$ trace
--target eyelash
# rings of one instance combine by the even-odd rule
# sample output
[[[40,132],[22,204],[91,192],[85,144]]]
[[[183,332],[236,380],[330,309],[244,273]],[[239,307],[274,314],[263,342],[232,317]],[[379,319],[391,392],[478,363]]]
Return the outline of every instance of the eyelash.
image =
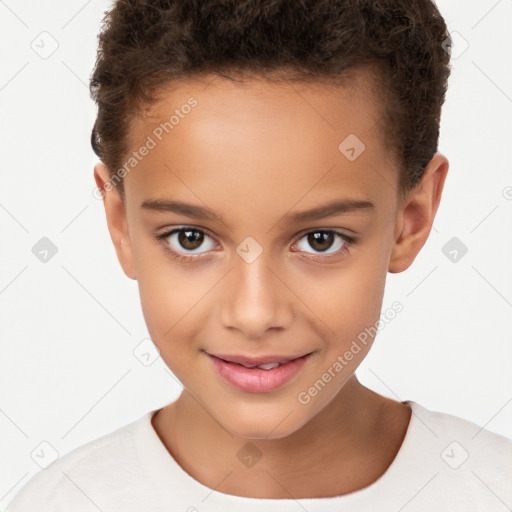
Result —
[[[172,249],[167,241],[168,237],[175,233],[190,230],[196,231],[212,238],[205,230],[196,228],[191,226],[184,226],[179,228],[175,228],[166,232],[156,236],[157,241],[172,258],[179,262],[188,262],[206,257],[202,254],[198,255],[183,255]],[[344,245],[337,251],[324,256],[317,254],[308,256],[308,259],[312,259],[314,261],[323,262],[334,257],[338,257],[341,255],[349,252],[351,247],[357,244],[357,239],[356,239],[336,230],[330,229],[315,229],[304,232],[300,235],[298,239],[299,240],[310,234],[315,233],[334,234],[342,238]]]

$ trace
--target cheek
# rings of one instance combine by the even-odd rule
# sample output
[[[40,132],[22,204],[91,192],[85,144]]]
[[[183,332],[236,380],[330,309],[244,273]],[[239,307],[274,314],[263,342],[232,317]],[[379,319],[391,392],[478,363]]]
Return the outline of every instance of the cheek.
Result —
[[[366,258],[361,257],[344,267],[311,277],[306,278],[302,275],[301,296],[305,297],[305,302],[310,310],[325,323],[327,331],[330,335],[341,334],[345,335],[350,332],[364,327],[369,323],[374,323],[379,316],[385,285],[386,274],[381,265]]]
[[[139,283],[141,303],[144,318],[151,339],[159,351],[161,359],[182,384],[193,369],[192,363],[194,331],[197,327],[197,321],[192,324],[193,316],[190,311],[197,300],[186,298],[179,290],[181,285],[160,274],[157,279],[151,279],[146,273]]]
[[[171,271],[167,269],[159,269],[158,265],[153,265],[144,272],[138,272],[139,289],[142,307],[146,321],[151,327],[158,339],[163,340],[174,337],[176,332],[182,329],[182,325],[186,323],[186,316],[207,290],[197,286],[197,280],[187,279],[180,273]]]
[[[330,387],[332,392],[340,388],[343,383],[355,370],[369,351],[375,337],[380,316],[385,285],[386,272],[381,261],[373,256],[377,248],[368,248],[346,266],[330,273],[321,280],[311,279],[303,290],[307,305],[314,313],[315,328],[320,331],[325,345],[325,350],[322,370],[330,368],[332,373],[336,375]],[[321,402],[329,398],[323,396]]]
[[[171,339],[175,336],[175,331],[180,329],[187,314],[208,290],[208,283],[200,279],[194,271],[184,271],[185,266],[172,261],[156,241],[141,228],[134,230],[132,241],[134,260],[142,309],[150,333],[155,343]]]
[[[176,263],[169,262],[165,256],[160,255],[140,262],[137,272],[137,277],[142,310],[146,325],[152,340],[159,350],[163,360],[178,377],[189,368],[195,351],[202,347],[196,346],[197,333],[201,330],[203,323],[204,308],[208,306],[208,298],[218,279],[210,273],[204,272],[199,275],[199,271],[187,270],[180,269]]]

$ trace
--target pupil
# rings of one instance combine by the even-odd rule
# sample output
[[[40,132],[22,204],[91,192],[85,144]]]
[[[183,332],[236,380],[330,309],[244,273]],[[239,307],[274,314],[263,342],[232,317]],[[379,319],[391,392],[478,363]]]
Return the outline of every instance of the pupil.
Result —
[[[308,236],[308,241],[313,248],[318,251],[322,251],[329,248],[333,241],[333,233],[319,232],[314,233],[310,233]],[[325,242],[329,242],[326,245]],[[319,245],[319,247],[316,246]]]
[[[195,249],[200,246],[204,238],[203,233],[193,230],[183,230],[179,232],[178,240],[180,244],[185,248],[191,250]],[[333,241],[333,233],[319,232],[308,234],[308,241],[313,248],[318,251],[323,251],[328,249],[331,245]]]
[[[193,250],[200,246],[203,240],[204,236],[201,232],[193,230],[183,230],[179,232],[178,240],[180,244],[186,249]],[[198,242],[197,247],[193,245]]]

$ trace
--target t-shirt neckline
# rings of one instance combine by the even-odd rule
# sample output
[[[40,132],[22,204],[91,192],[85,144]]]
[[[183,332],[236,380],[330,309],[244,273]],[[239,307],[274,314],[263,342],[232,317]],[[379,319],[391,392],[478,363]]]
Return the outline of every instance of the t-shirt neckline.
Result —
[[[308,503],[312,507],[324,504],[335,504],[352,505],[361,500],[376,499],[380,493],[393,486],[391,482],[400,478],[401,468],[409,466],[414,455],[415,438],[418,432],[419,419],[417,413],[423,408],[413,401],[403,401],[411,410],[410,420],[400,448],[391,463],[383,474],[376,480],[367,486],[347,494],[330,497],[298,498],[257,498],[241,496],[220,492],[205,485],[194,478],[181,467],[167,449],[153,427],[151,420],[159,409],[152,410],[147,413],[138,421],[136,427],[141,430],[133,433],[133,438],[140,465],[143,471],[161,495],[162,503],[168,503],[177,493],[181,495],[188,494],[207,497],[213,494],[224,503],[241,506],[251,504],[269,507],[302,502],[307,510]]]

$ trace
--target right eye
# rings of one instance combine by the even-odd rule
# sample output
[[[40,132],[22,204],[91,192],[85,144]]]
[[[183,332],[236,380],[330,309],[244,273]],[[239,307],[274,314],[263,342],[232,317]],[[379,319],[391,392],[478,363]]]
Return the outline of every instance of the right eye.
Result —
[[[197,251],[204,243],[205,239],[213,240],[202,230],[192,227],[180,227],[171,230],[157,236],[159,243],[162,244],[165,250],[178,259],[185,261],[193,259],[215,247],[215,243],[210,244],[210,249],[207,248],[206,251]],[[185,251],[194,251],[192,252],[182,252]]]

